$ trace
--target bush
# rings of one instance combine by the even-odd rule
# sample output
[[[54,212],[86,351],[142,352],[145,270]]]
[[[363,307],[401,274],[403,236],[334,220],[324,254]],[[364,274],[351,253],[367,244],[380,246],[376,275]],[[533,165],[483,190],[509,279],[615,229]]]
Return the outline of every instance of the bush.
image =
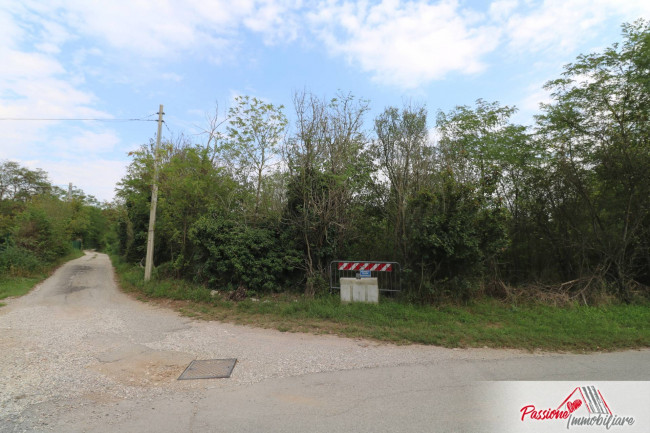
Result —
[[[31,252],[41,260],[48,263],[71,252],[72,248],[69,237],[62,228],[60,224],[56,224],[56,218],[50,215],[43,209],[36,207],[29,207],[16,218],[16,226],[14,236],[16,246]]]
[[[39,270],[44,266],[44,263],[32,252],[26,249],[14,246],[15,245],[10,245],[0,249],[0,274],[18,275],[29,274]]]
[[[503,210],[497,203],[491,203],[488,195],[475,185],[458,183],[450,174],[443,179],[442,187],[436,191],[422,191],[409,202],[409,263],[413,270],[410,276],[409,286],[416,292],[411,295],[422,301],[430,301],[441,296],[456,298],[465,302],[476,294],[488,261],[494,259],[507,245],[505,218]]]
[[[222,287],[233,290],[240,286],[255,291],[275,291],[280,289],[280,285],[288,279],[290,273],[300,262],[299,255],[282,237],[280,232],[272,228],[259,226],[255,227],[243,224],[232,215],[211,215],[202,217],[190,228],[190,238],[197,249],[192,261],[197,271],[195,276],[199,281],[206,282],[211,286]]]

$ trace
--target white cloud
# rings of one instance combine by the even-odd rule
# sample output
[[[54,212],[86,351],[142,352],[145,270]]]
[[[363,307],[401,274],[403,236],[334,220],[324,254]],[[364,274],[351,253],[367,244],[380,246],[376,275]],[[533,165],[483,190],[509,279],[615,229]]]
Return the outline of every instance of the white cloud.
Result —
[[[583,5],[578,5],[582,1],[558,1],[552,0],[543,2],[538,8],[526,14],[516,13],[509,17],[506,26],[506,31],[509,40],[508,45],[514,51],[534,52],[546,49],[557,51],[567,52],[571,50],[578,44],[580,37],[590,30],[605,17],[602,8]]]
[[[65,188],[70,181],[76,186],[81,188],[86,193],[94,196],[101,201],[111,201],[115,194],[115,186],[122,178],[126,172],[127,160],[113,160],[89,158],[81,158],[56,161],[51,161],[36,159],[22,163],[31,169],[40,168],[48,173],[50,181],[55,185]]]
[[[153,70],[168,83],[185,82],[185,77],[160,67],[184,57],[218,62],[226,58],[244,58],[237,51],[246,35],[259,36],[267,45],[314,37],[336,59],[344,59],[378,82],[401,88],[417,88],[453,74],[478,74],[491,66],[490,54],[501,51],[507,56],[534,54],[545,61],[562,64],[573,59],[571,52],[615,21],[631,21],[639,17],[650,17],[650,2],[638,0],[499,0],[491,2],[482,14],[461,0],[380,0],[374,1],[316,0],[312,1],[270,0],[170,0],[148,1],[116,0],[100,3],[84,0],[0,0],[0,117],[109,117],[97,95],[86,84],[85,78],[92,75],[114,84],[118,77],[133,87],[133,70],[148,78]],[[74,167],[85,166],[73,153],[87,154],[90,166],[100,167],[100,154],[119,146],[119,138],[114,132],[81,125],[71,130],[67,139],[48,141],[54,125],[49,123],[4,122],[0,158],[14,158],[22,149],[32,160],[49,142],[52,154],[72,158]],[[530,88],[523,101],[523,109],[531,109],[544,94]]]
[[[61,62],[57,58],[61,44],[69,38],[68,33],[59,25],[37,15],[30,15],[23,9],[17,8],[10,13],[6,10],[0,12],[0,23],[9,23],[8,29],[0,30],[5,38],[0,48],[0,56],[4,65],[0,69],[0,116],[5,117],[67,117],[85,115],[101,115],[101,111],[90,108],[96,99],[92,93],[77,88],[72,81],[69,73]],[[23,17],[16,20],[16,16]]]
[[[111,152],[115,150],[119,144],[120,140],[115,131],[108,130],[100,131],[94,131],[86,130],[78,127],[76,128],[69,128],[66,132],[65,136],[59,136],[49,141],[53,148],[58,149],[61,155],[67,158],[72,157],[76,157],[80,155],[98,157],[103,153]]]
[[[643,16],[650,17],[650,4],[645,0],[570,0],[545,0],[543,1],[529,2],[529,7],[524,10],[517,10],[511,9],[512,14],[508,18],[505,26],[509,48],[516,52],[522,51],[531,52],[547,51],[556,55],[572,52],[583,42],[595,36],[602,28],[605,23],[616,17],[621,21],[631,21]]]
[[[263,35],[265,43],[269,44],[273,44],[279,41],[292,41],[297,38],[301,29],[300,17],[296,12],[301,6],[301,1],[286,1],[264,0],[260,2],[258,7],[253,9],[248,17],[244,18],[243,23],[249,29]]]
[[[526,93],[518,106],[520,110],[529,116],[535,113],[539,113],[540,103],[549,104],[553,102],[551,93],[543,88],[545,83],[536,83],[528,86]]]
[[[309,16],[311,24],[316,27],[316,33],[333,55],[344,55],[349,62],[372,74],[377,81],[405,88],[413,88],[425,83],[443,78],[451,72],[470,74],[482,71],[485,67],[483,56],[496,48],[499,37],[498,29],[488,24],[480,24],[477,13],[461,9],[457,1],[448,0],[432,4],[425,2],[402,2],[391,0],[385,0],[378,4],[370,6],[366,3],[329,3]]]
[[[523,95],[516,104],[520,109],[514,120],[524,123],[530,122],[534,114],[538,114],[540,103],[552,103],[551,93],[543,88],[546,82],[559,76],[562,65],[573,61],[576,49],[584,52],[602,51],[605,46],[609,46],[613,41],[608,39],[599,41],[603,46],[591,46],[585,50],[584,44],[597,39],[601,31],[612,28],[612,23],[619,24],[633,21],[641,17],[650,18],[650,3],[644,0],[574,0],[570,1],[547,0],[519,2],[519,9],[512,9],[510,15],[505,17],[504,45],[510,55],[533,55],[540,61],[530,65],[530,74],[532,81],[523,92]]]
[[[49,55],[35,52],[29,52],[19,51],[15,49],[0,47],[0,55],[3,60],[3,66],[0,73],[5,80],[12,80],[35,79],[45,76],[55,75],[65,71],[61,64]]]
[[[112,117],[96,106],[102,105],[95,93],[85,86],[84,75],[128,77],[130,69],[112,71],[108,65],[151,68],[151,60],[172,62],[181,54],[219,62],[224,56],[230,56],[240,42],[241,31],[247,29],[262,36],[268,44],[295,39],[299,21],[290,13],[300,2],[205,0],[172,1],[164,0],[156,2],[115,0],[100,4],[83,0],[25,0],[18,2],[0,0],[0,56],[2,63],[0,70],[0,118],[29,118]],[[71,182],[101,199],[111,199],[114,194],[113,188],[123,175],[128,161],[110,155],[125,147],[115,131],[97,129],[97,125],[65,124],[65,132],[58,122],[2,121],[3,144],[0,148],[0,159],[17,159],[30,167],[46,169],[55,184],[66,185]],[[159,76],[170,83],[183,81],[182,75],[162,70]]]
[[[220,3],[210,2],[214,9],[211,14],[203,17],[199,16],[196,9],[180,2],[158,1],[154,2],[112,1],[102,3],[101,8],[96,3],[83,0],[66,2],[66,22],[81,34],[92,37],[99,43],[149,58],[168,56],[180,50],[185,50],[208,45],[214,41],[214,36],[203,30],[203,24],[211,20],[216,24],[227,25],[224,15],[224,7]],[[229,27],[222,28],[222,32],[226,32]]]
[[[502,47],[507,47],[509,55],[543,54],[556,57],[570,54],[584,42],[595,36],[614,19],[621,22],[634,20],[639,17],[650,17],[650,3],[645,0],[498,0],[490,3],[485,14],[463,7],[457,0],[443,0],[435,2],[424,0],[403,1],[397,0],[383,0],[378,3],[329,0],[321,3],[318,9],[306,15],[316,36],[334,56],[344,57],[351,64],[370,74],[376,81],[402,88],[414,88],[446,77],[452,73],[471,74],[483,72],[490,65],[487,56]]]
[[[183,76],[175,73],[162,73],[161,75],[161,79],[178,83],[182,81],[183,81]]]
[[[86,193],[94,195],[101,200],[112,200],[114,184],[121,178],[128,163],[125,151],[120,152],[124,147],[120,138],[115,131],[107,129],[93,131],[81,126],[70,126],[66,124],[64,129],[57,128],[54,122],[49,122],[44,126],[37,127],[31,122],[16,122],[22,129],[9,128],[12,132],[6,139],[9,145],[0,147],[0,160],[8,159],[15,160],[31,168],[41,168],[47,172],[52,182],[57,185],[66,185],[70,182],[83,189]],[[113,156],[120,153],[124,155],[121,160]]]
[[[507,17],[517,8],[519,4],[519,0],[498,0],[491,3],[489,7],[489,15],[492,20],[498,21],[502,20]]]
[[[100,3],[84,0],[52,0],[46,3],[36,0],[25,0],[26,8],[19,13],[21,17],[33,16],[32,11],[36,11],[40,17],[47,16],[48,25],[42,28],[54,36],[73,34],[79,37],[90,38],[96,43],[146,58],[163,58],[189,52],[202,56],[218,58],[214,52],[224,53],[238,44],[238,33],[242,26],[260,34],[269,41],[294,39],[297,34],[297,21],[291,12],[301,4],[293,1],[253,0],[234,1],[224,0],[192,0],[180,1],[170,0],[148,1],[114,0]],[[54,46],[44,45],[50,51],[57,45],[55,40]]]
[[[26,39],[32,37],[25,34],[24,30],[18,31],[13,30],[8,35],[10,36],[0,48],[0,56],[3,60],[3,65],[0,69],[0,118],[59,118],[82,117],[109,117],[105,112],[92,108],[97,99],[92,93],[81,89],[76,86],[63,65],[55,58],[56,50],[48,50],[41,52],[19,49]],[[2,120],[3,143],[0,147],[0,159],[33,157],[55,147],[42,147],[40,143],[46,142],[50,135],[49,130],[56,122],[46,121],[12,121]],[[6,21],[6,13],[0,13],[0,22]]]

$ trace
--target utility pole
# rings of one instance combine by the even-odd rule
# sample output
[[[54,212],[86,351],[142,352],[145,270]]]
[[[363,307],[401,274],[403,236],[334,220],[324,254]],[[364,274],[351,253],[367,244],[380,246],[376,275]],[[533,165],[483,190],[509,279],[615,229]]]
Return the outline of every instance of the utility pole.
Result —
[[[157,202],[158,187],[157,183],[158,179],[158,168],[159,152],[163,119],[163,105],[161,104],[159,108],[158,128],[157,131],[156,145],[154,157],[154,168],[152,192],[149,223],[147,243],[147,249],[146,256],[144,281],[150,281],[153,264],[154,234]]]

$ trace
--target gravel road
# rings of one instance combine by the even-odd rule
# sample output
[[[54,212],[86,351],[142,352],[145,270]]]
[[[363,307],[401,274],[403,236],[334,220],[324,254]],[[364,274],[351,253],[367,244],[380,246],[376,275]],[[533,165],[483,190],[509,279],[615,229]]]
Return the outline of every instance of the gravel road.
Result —
[[[577,355],[533,354],[518,351],[485,349],[457,350],[423,346],[397,346],[353,339],[288,333],[189,319],[167,309],[136,301],[117,290],[109,258],[103,254],[87,251],[85,256],[70,262],[24,297],[10,300],[0,311],[0,432],[45,431],[96,431],[110,431],[127,409],[124,403],[181,400],[189,402],[201,399],[206,392],[234,392],[262,382],[272,384],[287,379],[323,373],[414,366],[468,365],[472,363],[503,366],[504,373],[487,368],[481,377],[490,380],[505,375],[515,378],[531,374],[528,362],[562,362],[564,372],[570,375],[572,362],[577,366],[598,362],[598,357],[618,356],[612,353],[583,358]],[[238,358],[231,379],[178,381],[178,377],[193,359]],[[625,361],[613,361],[613,365],[622,364],[619,372],[610,368],[614,380],[646,380],[649,351],[633,351]]]

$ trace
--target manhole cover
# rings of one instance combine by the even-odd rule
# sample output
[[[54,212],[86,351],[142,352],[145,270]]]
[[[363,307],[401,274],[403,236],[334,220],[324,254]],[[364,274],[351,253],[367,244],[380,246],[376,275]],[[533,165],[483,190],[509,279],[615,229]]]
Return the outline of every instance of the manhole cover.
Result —
[[[211,360],[195,360],[190,363],[183,373],[179,376],[178,380],[202,379],[221,378],[229,378],[238,359],[213,359]]]

